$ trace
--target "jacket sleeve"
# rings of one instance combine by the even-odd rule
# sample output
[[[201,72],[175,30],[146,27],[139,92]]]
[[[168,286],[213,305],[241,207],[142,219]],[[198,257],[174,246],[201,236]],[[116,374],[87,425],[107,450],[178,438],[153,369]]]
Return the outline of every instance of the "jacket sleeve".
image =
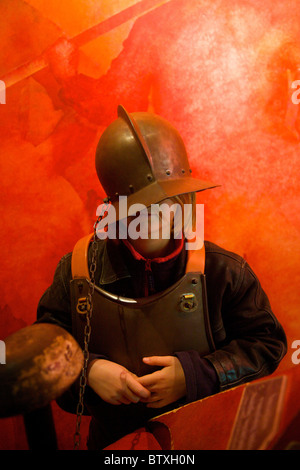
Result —
[[[287,349],[286,337],[282,327],[273,313],[267,296],[254,272],[244,259],[232,253],[208,247],[207,260],[207,286],[211,323],[216,346],[216,351],[205,357],[213,366],[217,372],[221,391],[238,385],[270,374],[275,370],[285,354]]]
[[[39,302],[37,310],[37,318],[36,323],[53,323],[67,330],[72,335],[72,320],[70,298],[70,289],[69,285],[71,277],[71,253],[69,253],[60,260],[56,268],[52,284],[44,293]]]
[[[286,336],[282,327],[272,312],[268,298],[262,288],[258,279],[246,261],[235,254],[216,253],[208,253],[207,274],[206,272],[209,310],[213,335],[216,349],[204,358],[194,351],[180,352],[176,354],[179,359],[184,370],[187,384],[187,401],[193,401],[270,374],[276,369],[286,352],[287,348]]]
[[[256,276],[248,264],[242,259],[239,277],[235,290],[230,292],[223,291],[224,295],[220,302],[222,321],[222,327],[224,339],[219,340],[216,351],[206,357],[214,367],[218,375],[220,383],[220,390],[224,390],[238,385],[270,374],[276,369],[286,352],[287,348],[287,343],[284,331],[271,309],[269,301]],[[227,290],[234,284],[227,273]]]
[[[72,319],[70,293],[71,267],[71,252],[61,259],[56,268],[53,281],[50,287],[44,293],[39,302],[37,310],[37,318],[36,323],[53,323],[67,330],[72,335]],[[94,359],[108,359],[104,356],[90,352],[88,361],[89,365]]]
[[[72,318],[70,294],[71,266],[71,252],[60,259],[55,272],[53,282],[40,299],[37,310],[37,319],[35,323],[48,323],[55,324],[63,328],[72,334]],[[80,375],[67,391],[62,395],[56,399],[58,405],[65,411],[76,414],[76,410],[79,394]],[[88,386],[85,395],[85,403],[91,400],[90,395],[94,401],[95,393]],[[94,359],[107,359],[106,357],[89,352],[88,366]],[[84,414],[89,414],[89,412],[84,411]]]

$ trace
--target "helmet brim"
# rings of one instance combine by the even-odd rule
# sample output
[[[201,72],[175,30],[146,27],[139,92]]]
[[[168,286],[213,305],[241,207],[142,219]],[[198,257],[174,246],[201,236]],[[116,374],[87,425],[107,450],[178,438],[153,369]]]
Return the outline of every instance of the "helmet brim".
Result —
[[[208,181],[205,181],[190,177],[182,177],[179,179],[173,179],[160,181],[156,181],[148,185],[136,192],[127,196],[127,213],[119,205],[119,198],[111,203],[116,210],[116,220],[120,220],[127,217],[128,209],[135,204],[142,204],[147,207],[151,206],[151,204],[157,204],[168,198],[184,194],[200,192],[208,189],[212,189],[221,186]]]

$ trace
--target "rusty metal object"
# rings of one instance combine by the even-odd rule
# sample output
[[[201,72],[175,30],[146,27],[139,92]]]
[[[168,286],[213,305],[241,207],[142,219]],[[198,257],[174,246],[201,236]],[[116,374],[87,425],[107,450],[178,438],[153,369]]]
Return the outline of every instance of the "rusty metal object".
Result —
[[[73,337],[66,331],[58,326],[50,324],[34,324],[18,331],[5,339],[6,351],[6,364],[0,365],[1,398],[0,403],[0,417],[7,417],[19,414],[23,414],[46,405],[58,397],[69,388],[79,375],[83,364],[83,355],[80,347]]]

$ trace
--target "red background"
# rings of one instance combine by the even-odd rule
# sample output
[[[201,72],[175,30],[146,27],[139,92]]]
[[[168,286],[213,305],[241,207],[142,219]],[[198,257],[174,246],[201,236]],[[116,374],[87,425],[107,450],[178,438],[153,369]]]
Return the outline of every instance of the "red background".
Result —
[[[117,104],[123,104],[129,111],[148,110],[164,116],[178,128],[186,144],[194,175],[213,181],[222,187],[199,194],[198,201],[205,204],[205,238],[244,256],[257,274],[270,299],[274,312],[284,326],[288,339],[288,352],[278,371],[292,367],[292,342],[300,337],[299,302],[299,154],[300,108],[291,102],[291,82],[299,78],[300,56],[300,9],[297,0],[242,1],[174,0],[140,2],[125,0],[106,2],[74,0],[44,2],[40,0],[0,2],[1,29],[0,77],[6,84],[6,104],[0,104],[2,229],[0,234],[1,262],[0,339],[35,321],[37,301],[51,282],[60,257],[71,250],[78,239],[91,231],[96,208],[104,194],[94,171],[94,155],[96,144],[105,126],[115,118]],[[0,421],[0,449],[27,448],[21,416]],[[70,448],[73,418],[60,411],[54,406],[60,448]],[[116,20],[85,36],[77,36],[108,19]],[[78,40],[70,61],[67,50]],[[47,66],[35,66],[34,59],[42,59]],[[63,36],[70,41],[53,46]],[[140,3],[140,11],[126,9]]]

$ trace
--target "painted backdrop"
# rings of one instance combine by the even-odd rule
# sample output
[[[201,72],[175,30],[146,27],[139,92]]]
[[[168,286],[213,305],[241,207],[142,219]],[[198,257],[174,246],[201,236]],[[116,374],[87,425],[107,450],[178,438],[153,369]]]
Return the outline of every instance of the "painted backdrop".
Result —
[[[300,225],[299,194],[300,106],[292,102],[293,84],[300,76],[300,9],[298,0],[231,0],[164,0],[117,0],[113,1],[55,0],[9,0],[0,2],[1,29],[0,78],[4,83],[0,98],[1,170],[1,260],[0,339],[35,321],[37,301],[51,282],[60,257],[71,250],[78,239],[91,231],[96,209],[104,194],[95,174],[94,165],[95,148],[102,131],[116,116],[117,105],[122,104],[130,111],[150,110],[173,122],[183,136],[195,176],[212,181],[222,186],[200,194],[198,201],[205,204],[205,238],[244,256],[257,274],[269,296],[274,311],[286,330],[289,350],[278,371],[292,367],[292,341],[300,339],[299,300],[299,235]],[[0,449],[26,448],[22,418],[16,417],[0,421]],[[60,448],[72,448],[72,417],[54,408]]]

